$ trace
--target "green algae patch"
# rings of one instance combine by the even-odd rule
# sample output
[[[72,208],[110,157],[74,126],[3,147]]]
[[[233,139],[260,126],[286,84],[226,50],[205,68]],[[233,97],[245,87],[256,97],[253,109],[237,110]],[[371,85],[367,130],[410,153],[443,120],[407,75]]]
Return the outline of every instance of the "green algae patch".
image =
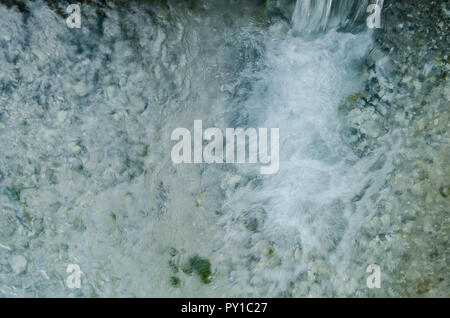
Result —
[[[447,198],[449,196],[450,192],[450,185],[446,185],[448,186],[443,186],[439,188],[439,191],[442,196],[442,197]]]
[[[197,256],[190,257],[187,264],[186,265],[183,269],[183,270],[186,274],[190,274],[194,272],[200,277],[201,281],[205,284],[209,284],[211,281],[210,276],[211,278],[211,264],[209,260],[207,259],[202,258],[196,255]]]
[[[354,103],[355,102],[361,97],[361,94],[359,93],[355,93],[348,98],[348,102]]]
[[[175,276],[171,276],[170,278],[170,282],[171,286],[175,288],[179,288],[181,282],[179,278]]]
[[[170,269],[172,273],[176,274],[178,272],[178,268],[174,261],[172,260],[170,260],[168,264]]]

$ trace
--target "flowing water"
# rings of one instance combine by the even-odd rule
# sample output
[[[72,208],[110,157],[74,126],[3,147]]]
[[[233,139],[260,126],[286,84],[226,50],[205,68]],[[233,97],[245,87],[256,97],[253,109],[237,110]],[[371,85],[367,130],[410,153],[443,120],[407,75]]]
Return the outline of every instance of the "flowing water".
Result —
[[[361,20],[366,20],[366,14],[370,4],[377,4],[380,8],[383,7],[383,0],[370,1],[366,0],[357,1],[349,0],[304,0],[302,1],[296,1],[295,9],[292,20],[293,24],[293,29],[301,35],[304,34],[323,32],[335,28],[340,28],[348,26],[353,28],[357,27]]]
[[[368,1],[300,0],[296,1],[196,1],[143,4],[112,2],[106,6],[93,3],[82,5],[82,29],[66,28],[64,8],[38,1],[28,4],[26,10],[0,5],[1,82],[0,109],[0,204],[5,221],[0,224],[0,296],[333,296],[352,295],[362,282],[352,274],[352,252],[355,234],[374,212],[374,198],[382,197],[392,157],[389,140],[364,155],[355,151],[345,137],[347,119],[339,109],[353,93],[363,90],[367,79],[363,65],[374,45],[371,31],[364,26]],[[170,133],[179,126],[192,130],[195,118],[203,120],[203,127],[280,127],[280,170],[276,175],[261,176],[257,165],[172,165]],[[210,261],[212,273],[209,284],[183,268],[195,254]],[[68,289],[65,285],[67,264],[78,264],[83,272],[81,289]],[[15,276],[7,260],[19,253],[27,258],[26,274]],[[325,274],[314,280],[316,273]]]

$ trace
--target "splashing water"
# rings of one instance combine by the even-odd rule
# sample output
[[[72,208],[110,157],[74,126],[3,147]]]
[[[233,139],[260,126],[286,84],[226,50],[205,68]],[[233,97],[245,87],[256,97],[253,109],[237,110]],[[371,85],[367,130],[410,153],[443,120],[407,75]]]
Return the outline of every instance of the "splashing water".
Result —
[[[224,204],[231,234],[227,247],[246,244],[247,237],[240,236],[233,227],[233,222],[249,209],[255,213],[259,210],[264,210],[265,219],[262,234],[252,236],[250,244],[260,245],[260,240],[267,240],[269,246],[274,246],[281,263],[275,270],[253,270],[249,275],[251,281],[258,282],[263,294],[292,295],[292,277],[321,268],[334,278],[322,281],[320,287],[315,290],[300,283],[300,295],[325,295],[342,294],[350,291],[351,273],[348,269],[352,240],[373,209],[369,199],[382,191],[388,173],[391,167],[387,148],[375,150],[370,156],[359,158],[341,138],[342,123],[339,119],[339,107],[352,94],[363,89],[364,75],[359,73],[358,65],[363,62],[373,44],[369,32],[356,34],[335,32],[334,28],[348,21],[348,14],[360,1],[341,1],[335,8],[331,1],[317,1],[315,7],[310,7],[310,1],[297,1],[294,17],[294,30],[284,39],[266,47],[264,70],[252,75],[258,79],[252,90],[251,95],[240,110],[240,114],[248,114],[249,126],[280,127],[280,142],[281,148],[280,171],[276,176],[264,178],[257,187],[251,182],[229,195]],[[298,36],[298,29],[307,32],[322,30],[327,28],[332,29],[311,39],[305,40]],[[384,153],[388,158],[381,170],[373,171],[372,167]],[[242,167],[238,172],[248,176],[250,168]],[[296,259],[291,255],[300,249],[303,257]],[[363,6],[354,11],[359,15]]]
[[[115,7],[83,6],[84,26],[78,33],[66,28],[62,19],[43,2],[30,3],[27,17],[16,9],[0,6],[0,26],[2,82],[0,129],[3,135],[1,145],[4,156],[0,162],[0,172],[9,171],[1,181],[1,205],[3,213],[15,213],[15,221],[0,233],[0,254],[6,260],[14,254],[25,254],[28,261],[26,276],[13,277],[11,272],[1,274],[0,295],[5,296],[94,296],[269,296],[342,295],[355,291],[350,271],[352,240],[359,228],[373,212],[371,197],[381,193],[390,165],[389,152],[383,148],[374,149],[368,156],[358,156],[342,138],[343,123],[338,108],[349,96],[362,89],[366,75],[358,71],[373,43],[368,31],[358,33],[338,32],[337,28],[357,22],[364,14],[367,1],[305,1],[296,2],[291,30],[281,18],[267,28],[257,18],[266,10],[250,1],[232,1],[244,14],[238,16],[232,5],[205,1],[191,7],[173,2],[156,6],[132,4],[125,10]],[[173,165],[170,160],[170,132],[177,127],[191,127],[195,118],[212,127],[280,127],[280,172],[273,176],[260,176],[252,165]],[[208,258],[212,267],[211,283],[206,284],[182,268],[193,254]],[[81,290],[67,290],[63,283],[67,263],[77,263],[85,274]],[[382,154],[385,164],[376,171],[372,168]],[[319,283],[312,278],[316,272],[327,273]],[[178,287],[171,286],[171,275],[181,280]],[[298,34],[317,33],[307,40]],[[98,9],[103,12],[102,19],[97,18]],[[9,268],[2,259],[1,268]]]
[[[301,0],[296,2],[293,18],[293,29],[297,31],[301,34],[309,34],[324,31],[335,28],[349,26],[353,26],[365,18],[366,11],[370,2],[369,0]],[[381,7],[383,6],[383,0],[378,0],[373,3]]]

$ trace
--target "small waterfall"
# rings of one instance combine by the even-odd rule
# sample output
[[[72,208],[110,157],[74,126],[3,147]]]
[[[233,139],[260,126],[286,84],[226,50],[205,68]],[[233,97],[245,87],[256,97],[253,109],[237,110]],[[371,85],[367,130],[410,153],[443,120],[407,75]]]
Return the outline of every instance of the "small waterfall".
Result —
[[[375,0],[297,0],[293,17],[294,32],[287,33],[284,19],[274,20],[270,28],[256,22],[263,15],[265,7],[252,0],[214,0],[151,2],[131,1],[123,6],[99,6],[95,0],[83,4],[82,30],[70,29],[43,0],[30,2],[28,21],[22,12],[0,3],[0,146],[3,155],[0,161],[0,297],[56,297],[97,295],[101,297],[271,297],[342,296],[355,294],[358,280],[349,264],[359,261],[353,238],[376,210],[372,205],[375,197],[381,197],[391,171],[389,153],[384,149],[374,149],[373,153],[361,158],[342,140],[339,107],[351,96],[363,91],[367,76],[359,67],[373,47],[371,32],[337,32],[334,28],[364,24],[367,6]],[[176,165],[171,162],[171,132],[178,127],[190,127],[195,119],[203,119],[206,127],[263,127],[280,129],[280,169],[277,175],[259,176],[259,165]],[[184,270],[194,256],[208,259],[214,274],[210,284],[204,284],[197,273]],[[78,264],[83,272],[81,289],[69,291],[63,283],[65,262]],[[26,257],[26,273],[16,276],[5,259],[19,253]],[[280,5],[292,3],[284,12],[293,13],[293,0],[272,0]],[[370,121],[371,113],[361,113],[357,121]],[[323,34],[311,40],[295,34]],[[379,157],[384,159],[382,168],[373,169]]]
[[[381,6],[383,5],[383,0],[301,0],[297,0],[292,20],[294,31],[303,33],[304,34],[310,34],[324,31],[328,29],[355,25],[357,23],[365,16],[368,6],[372,3]]]

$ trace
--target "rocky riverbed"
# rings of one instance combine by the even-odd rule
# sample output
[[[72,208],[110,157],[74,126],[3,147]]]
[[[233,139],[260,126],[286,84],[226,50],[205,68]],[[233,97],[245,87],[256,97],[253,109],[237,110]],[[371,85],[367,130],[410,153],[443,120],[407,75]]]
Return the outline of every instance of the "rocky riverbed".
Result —
[[[369,79],[368,83],[369,99],[364,108],[375,118],[383,118],[384,128],[394,132],[392,142],[400,145],[388,183],[389,195],[376,203],[377,213],[362,229],[355,240],[356,247],[353,252],[358,262],[383,259],[381,266],[386,288],[369,291],[369,296],[432,297],[449,296],[449,235],[450,231],[449,212],[449,175],[450,171],[449,138],[450,85],[448,81],[449,63],[449,9],[447,1],[416,2],[412,1],[392,1],[385,6],[383,28],[376,33],[378,50],[387,53],[378,63],[369,64]],[[381,135],[382,127],[374,129],[373,135]]]

